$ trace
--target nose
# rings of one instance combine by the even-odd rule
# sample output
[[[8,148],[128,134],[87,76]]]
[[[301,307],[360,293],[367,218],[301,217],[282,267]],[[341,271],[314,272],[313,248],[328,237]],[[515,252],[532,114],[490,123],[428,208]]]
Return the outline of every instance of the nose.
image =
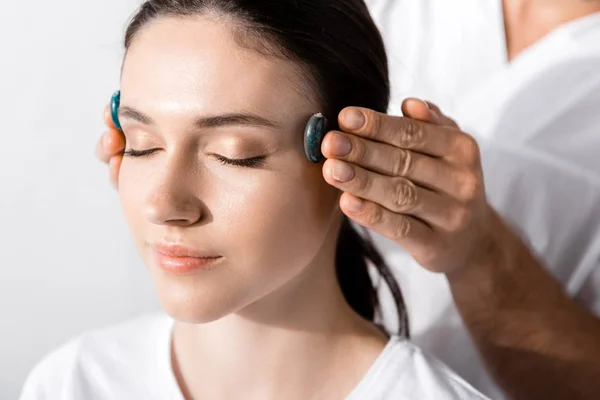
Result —
[[[199,175],[190,173],[184,169],[171,166],[164,169],[156,180],[156,183],[148,195],[143,205],[146,218],[151,222],[158,225],[187,226],[198,223],[203,217],[203,205],[201,201],[194,192],[195,182],[188,178],[191,174],[194,180],[199,179]]]

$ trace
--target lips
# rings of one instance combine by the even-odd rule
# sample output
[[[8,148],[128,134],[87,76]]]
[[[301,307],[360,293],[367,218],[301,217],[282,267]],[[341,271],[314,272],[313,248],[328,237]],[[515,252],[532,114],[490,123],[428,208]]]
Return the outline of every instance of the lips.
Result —
[[[177,244],[171,243],[160,243],[152,246],[155,251],[166,256],[172,257],[193,258],[214,258],[219,257],[219,255],[211,252],[195,250],[189,247]]]
[[[211,267],[223,259],[223,257],[213,252],[193,249],[179,244],[169,243],[160,243],[151,246],[156,263],[164,271],[176,275],[189,275],[199,270]]]

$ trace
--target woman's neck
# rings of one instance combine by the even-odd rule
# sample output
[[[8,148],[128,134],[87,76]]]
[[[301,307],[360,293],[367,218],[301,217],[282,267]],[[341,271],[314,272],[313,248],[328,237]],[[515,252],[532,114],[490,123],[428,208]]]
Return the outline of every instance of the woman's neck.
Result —
[[[332,254],[321,254],[298,276],[279,289],[237,313],[208,324],[192,325],[177,323],[174,332],[174,369],[187,398],[252,399],[306,399],[315,396],[322,398],[344,398],[361,379],[387,342],[387,337],[371,324],[358,316],[347,304],[337,282]]]
[[[526,49],[537,42],[549,33],[564,23],[589,15],[600,10],[600,0],[503,0],[503,4],[507,50],[509,61]]]

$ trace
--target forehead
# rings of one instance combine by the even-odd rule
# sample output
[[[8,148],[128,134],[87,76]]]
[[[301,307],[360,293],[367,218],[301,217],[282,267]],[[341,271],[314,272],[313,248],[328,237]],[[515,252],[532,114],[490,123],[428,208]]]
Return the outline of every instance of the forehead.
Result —
[[[126,97],[137,104],[148,104],[159,99],[170,102],[177,102],[179,107],[183,104],[191,104],[208,112],[222,112],[236,110],[263,110],[277,109],[280,114],[292,114],[299,111],[315,112],[316,95],[309,89],[309,75],[297,64],[288,60],[265,56],[237,44],[230,28],[232,22],[199,16],[191,18],[160,18],[153,21],[138,32],[129,49],[123,67],[120,87]]]

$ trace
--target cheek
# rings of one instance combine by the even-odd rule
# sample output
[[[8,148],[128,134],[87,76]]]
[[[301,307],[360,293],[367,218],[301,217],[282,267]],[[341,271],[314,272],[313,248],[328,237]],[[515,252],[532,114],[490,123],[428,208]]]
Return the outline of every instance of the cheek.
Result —
[[[151,181],[148,168],[141,168],[135,165],[135,161],[132,161],[125,158],[122,163],[119,175],[119,185],[118,190],[121,206],[132,235],[135,241],[143,240],[143,230],[146,223],[142,212],[144,199],[150,188]]]
[[[296,270],[307,265],[320,249],[332,226],[337,209],[338,191],[323,180],[320,165],[310,165],[304,161],[297,161],[285,170],[257,171],[245,171],[246,177],[241,185],[221,192],[218,197],[223,200],[221,206],[211,207],[217,224],[236,260],[235,264],[249,269],[248,273],[255,275],[267,272],[286,274],[285,269]],[[222,190],[228,186],[221,185]]]
[[[186,184],[190,190],[186,191],[187,195],[197,197],[207,213],[206,224],[177,228],[193,243],[209,243],[228,260],[223,268],[207,275],[181,280],[157,274],[157,286],[161,301],[170,314],[192,321],[206,321],[215,319],[234,311],[272,292],[299,274],[321,250],[339,214],[338,204],[339,192],[323,180],[320,165],[313,165],[299,157],[284,157],[287,161],[279,167],[263,171],[225,166],[212,162],[197,165],[199,173]],[[149,233],[159,234],[170,228],[152,223],[144,213],[145,202],[155,189],[156,179],[161,179],[164,159],[152,162],[124,159],[119,178],[119,193],[122,206],[133,237],[147,264],[151,261],[142,249]],[[187,204],[200,204],[194,201]]]
[[[278,162],[276,167],[266,170],[223,166],[214,161],[198,166],[202,173],[196,175],[197,180],[189,182],[189,194],[197,197],[209,216],[207,224],[189,228],[188,235],[199,235],[189,240],[199,243],[208,242],[226,256],[233,272],[250,287],[264,286],[266,282],[274,286],[289,278],[308,265],[322,247],[339,211],[338,206],[339,192],[324,181],[320,165],[310,164],[304,159],[287,155],[284,162]],[[150,230],[159,231],[166,229],[147,220],[144,213],[145,202],[154,188],[155,181],[163,168],[162,163],[124,159],[119,178],[119,193],[122,207],[132,235],[140,249]]]

